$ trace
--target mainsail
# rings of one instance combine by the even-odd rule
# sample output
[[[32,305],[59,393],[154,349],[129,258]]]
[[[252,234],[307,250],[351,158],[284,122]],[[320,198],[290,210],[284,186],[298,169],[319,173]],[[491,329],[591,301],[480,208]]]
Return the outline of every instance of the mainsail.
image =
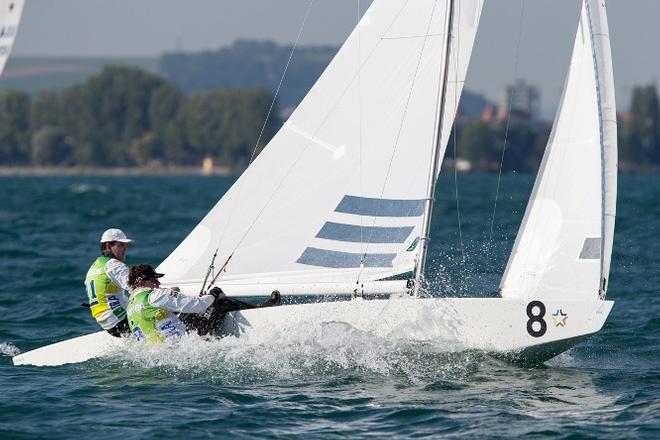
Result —
[[[612,64],[605,6],[603,1],[584,0],[571,61],[560,105],[529,203],[500,287],[504,298],[530,298],[592,300],[604,295],[612,251],[616,197],[617,136]]]
[[[165,281],[187,284],[201,283],[214,253],[218,248],[218,263],[228,262],[222,282],[290,283],[370,281],[408,272],[414,268],[424,212],[429,172],[438,130],[438,115],[443,114],[441,148],[438,160],[442,159],[462,88],[482,7],[482,0],[375,0],[321,77],[286,123],[258,157],[203,220],[158,268],[167,275]],[[447,92],[444,112],[437,111],[443,87]],[[448,46],[448,23],[453,23],[452,38]],[[447,64],[449,69],[445,76],[440,73]],[[453,11],[453,20],[448,20],[448,11]]]
[[[0,74],[2,74],[14,43],[15,38],[18,30],[24,4],[24,0],[0,0]]]

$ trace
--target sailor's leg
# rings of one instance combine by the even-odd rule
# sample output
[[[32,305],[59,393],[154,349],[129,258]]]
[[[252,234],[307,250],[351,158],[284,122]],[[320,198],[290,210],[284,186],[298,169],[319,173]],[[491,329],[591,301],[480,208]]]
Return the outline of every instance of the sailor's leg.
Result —
[[[259,308],[275,306],[279,305],[281,300],[281,296],[278,290],[274,290],[271,294],[268,300],[262,303],[257,305],[251,304],[234,299],[227,299],[231,303],[231,307],[236,307],[227,311],[235,311],[239,310]]]
[[[196,331],[200,335],[206,335],[221,327],[222,323],[227,313],[235,311],[273,306],[278,304],[280,300],[279,292],[275,291],[271,295],[269,300],[259,305],[255,305],[234,299],[230,299],[223,295],[218,295],[210,307],[202,314],[183,314],[179,315],[179,319],[184,323],[189,330]]]
[[[195,331],[201,336],[211,333],[216,329],[220,327],[227,313],[231,311],[241,310],[249,307],[243,307],[250,304],[238,302],[224,298],[217,298],[207,310],[201,314],[183,314],[179,315],[179,319],[184,323],[189,331]]]

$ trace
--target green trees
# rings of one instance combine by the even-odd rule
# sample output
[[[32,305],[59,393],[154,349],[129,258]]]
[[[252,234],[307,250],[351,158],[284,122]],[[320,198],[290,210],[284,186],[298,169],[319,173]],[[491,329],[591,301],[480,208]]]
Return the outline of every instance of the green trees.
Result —
[[[31,97],[23,92],[11,90],[0,93],[0,166],[34,165],[39,166],[90,166],[199,165],[204,158],[211,157],[218,164],[240,169],[249,163],[273,98],[265,89],[219,89],[187,96],[165,79],[134,68],[122,67],[108,67],[99,74],[59,93],[41,92]],[[506,121],[471,119],[457,122],[456,135],[458,156],[471,162],[475,170],[498,171],[506,137],[503,171],[534,172],[538,166],[549,134],[549,126],[513,117],[507,130]],[[660,100],[655,85],[646,85],[633,88],[629,113],[619,114],[619,139],[620,161],[624,169],[660,168]],[[273,111],[256,152],[270,140],[282,123]],[[237,55],[248,49],[238,44],[233,49]],[[245,81],[258,81],[245,77]]]
[[[65,130],[59,127],[43,126],[36,131],[32,136],[30,161],[33,165],[42,166],[52,165],[61,166],[66,166],[71,164],[73,159],[73,147],[70,142],[70,138],[66,134]]]
[[[248,162],[258,135],[272,101],[272,96],[264,90],[220,90],[188,98],[165,80],[137,69],[124,67],[109,67],[85,82],[64,90],[60,93],[42,92],[31,98],[23,92],[9,91],[0,95],[0,165],[51,165],[124,166],[145,165],[153,163],[181,165],[199,164],[204,157],[210,157],[227,166],[242,166]],[[263,141],[267,142],[282,122],[272,114]]]
[[[653,165],[660,165],[660,108],[657,91],[654,85],[633,87],[629,118],[620,129],[623,135],[623,145],[621,145],[621,159],[625,161]]]
[[[548,134],[544,126],[534,125],[520,121],[512,120],[507,130],[506,120],[487,123],[476,119],[461,125],[458,131],[458,156],[470,162],[474,169],[481,171],[498,171],[502,157],[502,151],[506,143],[506,149],[502,166],[504,172],[518,171],[523,172],[532,172],[536,170],[540,161]],[[538,148],[541,143],[542,147]]]
[[[0,162],[9,165],[17,165],[27,163],[30,157],[29,138],[29,95],[23,92],[10,90],[0,95]]]
[[[457,150],[459,157],[470,162],[475,166],[479,167],[486,166],[490,163],[496,162],[499,163],[499,153],[504,142],[498,138],[495,128],[478,120],[474,120],[465,124],[457,134],[458,145]]]

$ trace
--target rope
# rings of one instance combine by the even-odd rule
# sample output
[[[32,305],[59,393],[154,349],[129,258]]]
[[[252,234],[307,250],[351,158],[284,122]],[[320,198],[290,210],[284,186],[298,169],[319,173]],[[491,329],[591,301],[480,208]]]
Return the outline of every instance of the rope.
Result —
[[[504,157],[508,142],[508,137],[511,118],[511,107],[513,100],[513,93],[511,93],[509,97],[509,108],[506,125],[505,134],[498,175],[495,198],[493,212],[492,211],[489,240],[489,246],[491,248],[494,230],[494,224],[498,200],[501,182]],[[514,81],[517,76],[519,57],[520,46],[522,35],[522,25],[524,17],[524,0],[521,0],[521,12],[519,22],[519,30],[514,62],[514,70],[513,75]]]

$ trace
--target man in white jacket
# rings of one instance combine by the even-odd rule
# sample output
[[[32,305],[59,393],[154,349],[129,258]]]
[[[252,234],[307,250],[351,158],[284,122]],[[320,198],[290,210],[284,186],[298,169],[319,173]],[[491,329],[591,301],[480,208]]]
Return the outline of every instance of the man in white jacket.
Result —
[[[128,294],[129,290],[128,279],[129,267],[124,263],[128,245],[134,241],[129,239],[123,231],[112,227],[103,233],[100,240],[101,255],[92,263],[86,275],[85,284],[91,313],[101,327],[115,337],[130,333],[126,316],[126,306],[128,302]]]

